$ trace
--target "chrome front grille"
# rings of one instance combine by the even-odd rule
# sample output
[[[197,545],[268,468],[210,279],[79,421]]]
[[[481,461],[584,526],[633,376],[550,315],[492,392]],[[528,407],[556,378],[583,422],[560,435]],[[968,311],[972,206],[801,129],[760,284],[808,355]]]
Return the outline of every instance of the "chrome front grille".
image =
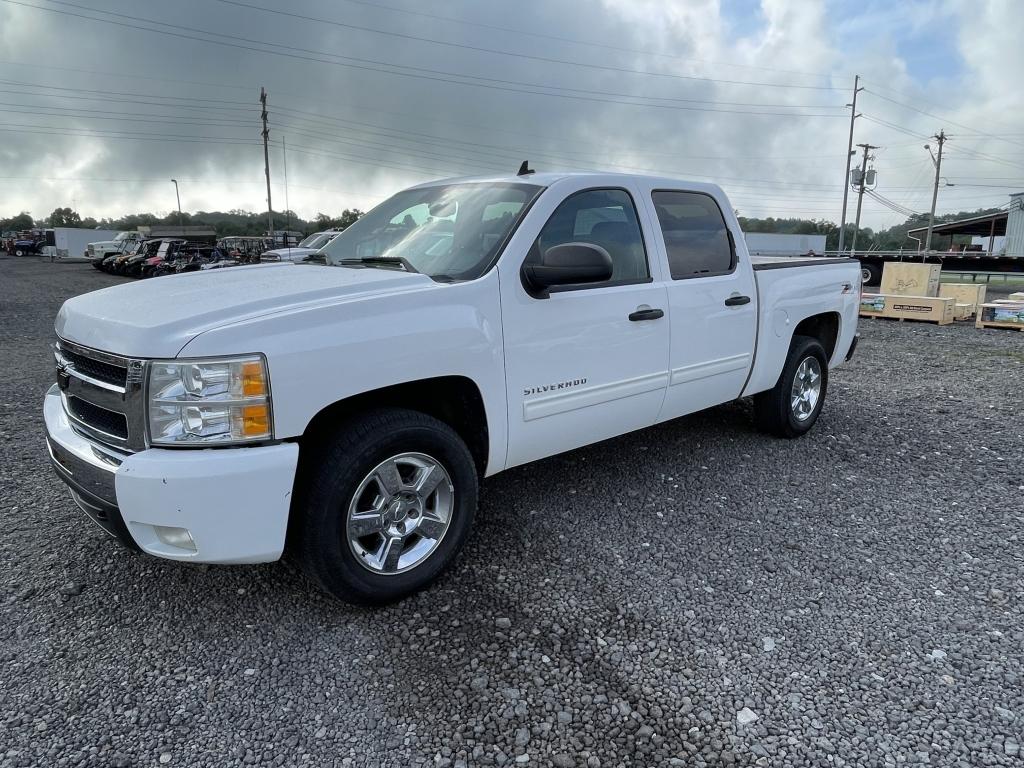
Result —
[[[91,349],[59,338],[54,348],[58,386],[61,390],[64,408],[74,429],[86,437],[124,452],[135,452],[146,448],[144,388],[145,376],[145,362]]]
[[[89,425],[94,429],[116,440],[127,441],[128,437],[127,417],[122,413],[118,413],[86,401],[76,396],[65,397],[68,412],[77,420]]]
[[[65,348],[61,352],[66,361],[77,371],[99,381],[121,387],[125,386],[127,378],[127,368],[80,354],[69,349]]]

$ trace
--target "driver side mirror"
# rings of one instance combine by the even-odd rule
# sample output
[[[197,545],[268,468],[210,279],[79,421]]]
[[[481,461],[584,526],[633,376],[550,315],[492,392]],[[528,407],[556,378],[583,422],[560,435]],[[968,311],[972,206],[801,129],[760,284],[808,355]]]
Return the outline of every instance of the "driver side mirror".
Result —
[[[609,280],[612,276],[613,268],[611,256],[605,249],[590,243],[573,242],[554,246],[543,253],[539,263],[525,264],[522,269],[522,280],[527,291],[536,298],[547,298],[551,287],[558,286],[602,282]]]

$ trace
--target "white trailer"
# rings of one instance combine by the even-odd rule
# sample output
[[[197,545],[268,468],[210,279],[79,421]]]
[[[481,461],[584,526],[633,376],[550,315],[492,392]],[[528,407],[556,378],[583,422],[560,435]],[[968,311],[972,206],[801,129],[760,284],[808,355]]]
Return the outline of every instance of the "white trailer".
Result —
[[[43,255],[49,257],[51,261],[88,261],[87,252],[87,245],[91,242],[113,239],[121,230],[114,230],[62,227],[45,230],[46,243],[42,250]]]

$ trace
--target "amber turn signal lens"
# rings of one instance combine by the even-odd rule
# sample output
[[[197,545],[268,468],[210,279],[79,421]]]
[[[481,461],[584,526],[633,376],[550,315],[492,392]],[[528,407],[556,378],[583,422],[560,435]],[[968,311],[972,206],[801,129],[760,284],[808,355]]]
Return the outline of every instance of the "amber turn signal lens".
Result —
[[[242,409],[242,437],[257,437],[269,435],[270,431],[270,416],[268,403],[258,405],[244,406]]]
[[[245,397],[266,396],[267,392],[266,382],[264,376],[264,369],[262,363],[258,361],[247,361],[242,364],[241,373],[242,393]]]

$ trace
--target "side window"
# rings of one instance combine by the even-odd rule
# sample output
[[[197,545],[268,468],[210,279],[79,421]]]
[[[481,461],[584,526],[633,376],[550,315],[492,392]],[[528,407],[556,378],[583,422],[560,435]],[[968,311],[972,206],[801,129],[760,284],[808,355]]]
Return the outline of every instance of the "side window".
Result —
[[[730,273],[734,267],[734,254],[724,218],[715,200],[706,194],[688,192],[654,191],[652,197],[665,242],[672,280]]]
[[[588,284],[592,287],[617,283],[648,280],[649,276],[645,246],[634,204],[628,192],[617,189],[599,189],[575,193],[562,202],[546,223],[528,257],[528,261],[538,263],[542,253],[554,246],[572,242],[590,243],[604,248],[611,256],[613,267],[611,280],[607,283]]]

